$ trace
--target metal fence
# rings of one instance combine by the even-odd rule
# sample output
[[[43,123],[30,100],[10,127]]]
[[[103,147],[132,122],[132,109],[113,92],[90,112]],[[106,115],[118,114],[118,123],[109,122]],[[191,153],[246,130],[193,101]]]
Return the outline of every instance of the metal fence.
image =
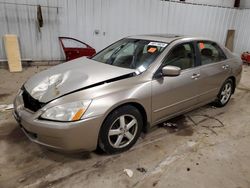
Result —
[[[161,33],[169,33],[200,36],[205,36],[225,44],[227,29],[236,29],[235,44],[235,52],[239,53],[250,48],[250,39],[246,36],[249,32],[250,28],[247,23],[247,17],[249,17],[250,11],[230,8],[180,3],[176,2],[155,0],[61,0],[48,0],[44,1],[36,0],[7,0],[0,4],[0,37],[7,33],[16,34],[19,36],[22,58],[30,58],[33,60],[59,60],[64,58],[63,54],[58,41],[58,36],[67,36],[76,38],[85,42],[91,45],[98,50],[118,39],[125,36],[138,34]],[[38,4],[42,6],[44,25],[39,32],[36,14],[37,16],[37,7],[32,5]],[[0,59],[6,58],[2,43],[0,46]]]

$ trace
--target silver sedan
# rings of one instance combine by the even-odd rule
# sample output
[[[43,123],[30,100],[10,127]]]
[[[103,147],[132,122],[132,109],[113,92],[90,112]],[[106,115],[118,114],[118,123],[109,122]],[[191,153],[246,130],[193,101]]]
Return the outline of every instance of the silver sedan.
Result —
[[[91,58],[80,58],[51,68],[35,75],[28,80],[20,90],[14,102],[14,115],[21,128],[31,141],[58,150],[76,151],[81,150],[93,151],[98,147],[110,154],[125,151],[133,146],[142,132],[162,122],[201,106],[212,102],[219,107],[225,106],[229,100],[241,78],[242,66],[241,60],[224,47],[213,41],[203,38],[168,35],[143,35],[129,37],[119,40],[98,53]]]

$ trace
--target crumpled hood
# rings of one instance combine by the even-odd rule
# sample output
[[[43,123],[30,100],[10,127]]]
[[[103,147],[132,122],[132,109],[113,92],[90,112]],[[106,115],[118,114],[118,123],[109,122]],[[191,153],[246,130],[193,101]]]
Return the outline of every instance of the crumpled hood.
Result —
[[[131,69],[122,68],[98,62],[84,57],[85,58],[79,58],[69,62],[58,65],[49,69],[36,74],[27,81],[24,85],[25,88],[29,93],[32,97],[44,103],[48,102],[54,99],[71,92],[86,87],[111,79],[128,74],[135,71]]]

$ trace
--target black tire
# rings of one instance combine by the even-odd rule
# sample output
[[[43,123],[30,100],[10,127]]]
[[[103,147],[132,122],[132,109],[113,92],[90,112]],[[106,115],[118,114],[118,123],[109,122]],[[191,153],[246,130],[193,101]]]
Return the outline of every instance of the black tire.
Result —
[[[232,80],[231,79],[227,79],[223,84],[218,95],[217,94],[217,98],[213,104],[214,106],[219,107],[224,107],[229,101],[232,95],[234,89],[234,85]],[[225,93],[225,87],[228,87],[226,86],[230,86],[230,92],[228,92],[228,96],[227,96],[226,100],[222,100],[223,96],[224,96],[223,93],[224,91]]]
[[[129,149],[135,144],[139,137],[141,133],[143,125],[143,122],[141,114],[138,109],[130,105],[126,105],[119,108],[115,110],[108,115],[101,128],[99,134],[98,146],[105,152],[109,154],[113,154],[118,153],[125,151]],[[129,128],[127,127],[129,130],[124,130],[124,129],[121,131],[121,124],[123,124],[126,126],[131,125],[135,122],[134,126],[133,126]],[[123,143],[124,146],[115,145],[117,140],[121,140],[121,144]],[[130,140],[126,135],[128,131],[133,136]],[[123,132],[118,134],[112,135],[116,130]],[[125,123],[121,123],[122,119],[123,117]],[[117,138],[120,136],[122,139]]]

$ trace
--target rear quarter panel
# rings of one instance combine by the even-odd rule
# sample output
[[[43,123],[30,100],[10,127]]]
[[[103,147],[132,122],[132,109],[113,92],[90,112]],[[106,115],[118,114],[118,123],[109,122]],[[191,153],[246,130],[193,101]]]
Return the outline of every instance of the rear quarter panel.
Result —
[[[223,46],[221,46],[224,52],[228,58],[229,61],[228,61],[231,68],[231,76],[234,76],[236,80],[235,81],[236,87],[239,83],[241,78],[242,71],[242,67],[243,63],[241,59],[238,55],[231,52],[230,50]]]

